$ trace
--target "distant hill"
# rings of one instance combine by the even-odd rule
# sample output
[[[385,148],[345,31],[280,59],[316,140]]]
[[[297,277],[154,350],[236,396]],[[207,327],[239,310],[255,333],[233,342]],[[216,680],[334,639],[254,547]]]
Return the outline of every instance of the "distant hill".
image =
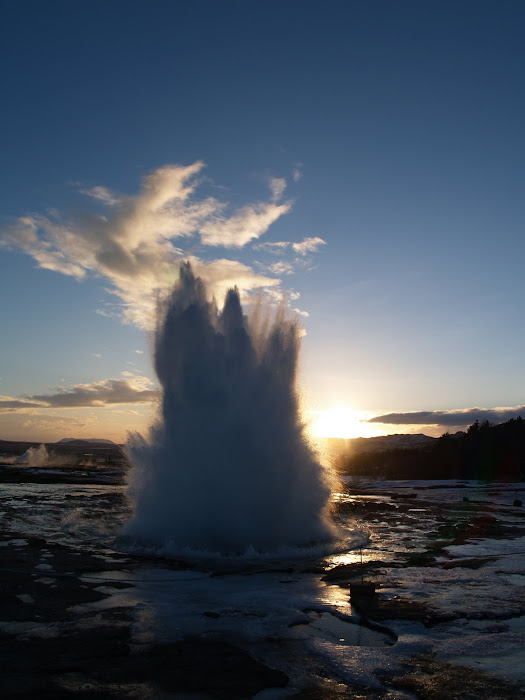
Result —
[[[67,438],[63,438],[54,444],[66,444],[78,446],[86,445],[86,446],[92,443],[112,445],[117,444],[108,439],[99,439],[95,438],[85,439]]]
[[[397,434],[367,438],[355,438],[351,439],[333,438],[324,438],[323,441],[330,451],[334,453],[343,452],[347,453],[360,454],[378,453],[393,449],[404,449],[409,450],[423,447],[427,447],[434,443],[437,439],[420,433],[416,434]]]

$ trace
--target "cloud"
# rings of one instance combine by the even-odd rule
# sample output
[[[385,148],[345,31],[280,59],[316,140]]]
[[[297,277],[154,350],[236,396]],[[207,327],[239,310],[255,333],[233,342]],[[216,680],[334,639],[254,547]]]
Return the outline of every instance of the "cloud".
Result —
[[[268,269],[271,273],[279,275],[284,274],[294,274],[294,267],[292,263],[283,261],[279,261],[268,266]]]
[[[283,178],[277,178],[275,177],[270,179],[270,187],[274,201],[278,201],[282,196],[286,188],[286,180]]]
[[[94,417],[90,417],[89,421],[85,419],[64,416],[40,415],[34,416],[30,416],[23,421],[23,427],[25,430],[30,429],[32,433],[36,430],[47,430],[51,428],[55,430],[59,430],[67,433],[72,429],[85,427],[90,422],[94,422]]]
[[[40,428],[55,424],[82,426],[86,425],[86,419],[71,417],[72,416],[42,415],[30,416],[24,420],[24,427],[35,426]],[[90,416],[90,420],[96,420],[96,417]]]
[[[218,215],[211,220],[203,224],[200,230],[201,239],[204,244],[211,246],[242,247],[254,238],[258,238],[281,216],[289,212],[291,208],[291,203],[278,204],[272,203],[259,203],[243,207],[235,214],[229,218]]]
[[[303,310],[301,310],[298,308],[294,308],[291,310],[301,316],[305,317],[309,317],[310,315],[307,311]]]
[[[297,268],[308,270],[312,270],[312,255],[316,253],[321,245],[327,244],[321,237],[306,237],[301,242],[284,241],[262,242],[253,245],[254,250],[280,257],[280,260],[276,262],[263,262],[259,261],[256,263],[259,268],[268,272],[273,275],[289,275],[294,274]]]
[[[144,354],[144,351],[139,349],[137,349],[132,352],[135,352],[137,354],[141,355]]]
[[[72,389],[59,388],[55,393],[28,396],[21,399],[5,396],[0,396],[0,413],[17,412],[29,409],[45,409],[95,407],[113,406],[119,404],[148,404],[158,399],[158,391],[152,387],[152,382],[147,377],[137,376],[123,372],[125,378],[109,379],[87,383],[74,385]]]
[[[91,356],[95,358],[102,358],[103,356],[99,353],[91,353]]]
[[[120,318],[119,314],[115,311],[112,311],[107,309],[103,309],[97,308],[96,310],[95,308],[95,313],[105,318],[114,319],[118,319]]]
[[[65,228],[45,217],[39,216],[25,216],[19,218],[3,230],[1,244],[5,247],[22,250],[33,258],[41,268],[53,270],[63,274],[81,279],[87,274],[84,266],[72,261],[66,252],[60,248],[59,240],[65,241],[69,237],[68,232]]]
[[[441,411],[427,411],[404,413],[392,413],[373,417],[367,421],[371,423],[381,423],[405,425],[417,424],[421,425],[464,426],[472,424],[476,421],[488,421],[492,423],[501,423],[520,416],[525,417],[525,405],[516,407],[487,409],[481,408],[472,408],[459,410]]]
[[[290,211],[291,202],[279,204],[274,200],[284,192],[285,181],[274,177],[271,182],[272,199],[245,205],[226,214],[228,204],[210,196],[195,196],[204,162],[198,161],[190,165],[168,165],[157,169],[144,178],[141,190],[134,196],[120,195],[100,186],[83,188],[82,192],[106,208],[106,215],[85,212],[68,219],[57,212],[19,217],[2,231],[2,245],[25,252],[37,262],[38,266],[80,279],[90,274],[109,280],[108,291],[114,295],[119,317],[142,328],[151,328],[154,324],[156,296],[172,286],[178,275],[178,261],[189,257],[179,245],[190,240],[205,246],[239,248],[263,235],[278,218]],[[229,268],[236,277],[224,285],[221,277],[221,289],[237,284],[242,291],[279,284],[279,280],[272,280],[238,263]],[[226,270],[223,260],[203,259],[194,257],[206,282],[213,284],[218,269]],[[98,308],[99,315],[114,317],[114,309]],[[242,287],[240,280],[247,280],[248,287]]]
[[[117,196],[107,188],[99,186],[94,187],[85,189],[79,189],[79,192],[100,201],[109,206],[113,206],[122,202],[124,197]]]
[[[42,408],[42,404],[30,400],[22,399],[18,399],[13,397],[0,395],[0,413],[4,413],[21,410],[28,409]]]
[[[300,255],[304,256],[308,253],[312,253],[316,252],[321,245],[325,245],[326,241],[319,237],[307,237],[301,243],[292,243],[293,250]]]
[[[266,242],[254,244],[253,248],[256,250],[260,250],[269,252],[278,253],[291,246],[291,242],[287,241],[278,241],[276,242]]]
[[[254,249],[269,252],[276,254],[281,253],[290,247],[297,254],[301,256],[305,256],[309,253],[313,253],[317,252],[320,246],[326,244],[326,241],[320,237],[316,236],[317,237],[306,237],[300,242],[283,241],[269,242],[264,242],[253,245]],[[300,258],[296,258],[296,262],[299,262]]]
[[[203,278],[207,284],[208,288],[218,300],[223,300],[230,287],[237,286],[240,291],[243,301],[250,297],[250,292],[264,288],[269,292],[279,286],[280,280],[255,273],[252,268],[237,261],[226,259],[219,259],[206,263],[190,255],[188,258],[196,275]]]
[[[117,404],[131,404],[150,403],[158,398],[158,391],[151,388],[151,381],[145,377],[132,377],[120,379],[109,379],[83,384],[77,384],[70,390],[62,390],[53,394],[35,395],[27,398],[43,403],[45,407],[60,408],[98,407]]]

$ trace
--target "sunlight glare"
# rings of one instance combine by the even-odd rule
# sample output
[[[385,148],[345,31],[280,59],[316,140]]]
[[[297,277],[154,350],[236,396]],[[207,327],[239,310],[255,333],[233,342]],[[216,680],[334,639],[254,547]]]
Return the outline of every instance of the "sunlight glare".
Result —
[[[347,406],[337,405],[328,410],[320,411],[310,411],[311,420],[310,429],[311,434],[315,437],[322,438],[338,438],[349,439],[359,437],[367,436],[369,432],[369,424],[365,423],[369,416],[366,412],[355,410]]]

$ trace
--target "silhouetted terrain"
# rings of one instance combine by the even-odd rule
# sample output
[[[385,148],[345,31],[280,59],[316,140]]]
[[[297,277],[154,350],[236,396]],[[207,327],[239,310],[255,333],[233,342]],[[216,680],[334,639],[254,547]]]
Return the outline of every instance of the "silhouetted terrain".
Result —
[[[386,478],[391,479],[450,479],[454,478],[513,481],[525,479],[525,421],[519,417],[502,424],[492,426],[487,422],[472,424],[466,433],[460,433],[453,436],[447,433],[431,442],[409,448],[395,448],[381,451],[353,453],[343,452],[335,461],[336,468],[341,473],[349,475]]]
[[[64,458],[71,458],[72,463],[90,456],[93,460],[111,463],[114,461],[119,462],[123,459],[122,449],[119,445],[105,440],[81,440],[73,439],[54,443],[44,443],[50,456],[58,456]],[[39,448],[40,442],[0,440],[0,463],[3,457],[18,457],[22,455],[30,448]]]
[[[72,438],[63,438],[54,444],[72,444],[79,445],[100,444],[113,445],[117,444],[111,440],[99,438],[86,438],[82,439]]]

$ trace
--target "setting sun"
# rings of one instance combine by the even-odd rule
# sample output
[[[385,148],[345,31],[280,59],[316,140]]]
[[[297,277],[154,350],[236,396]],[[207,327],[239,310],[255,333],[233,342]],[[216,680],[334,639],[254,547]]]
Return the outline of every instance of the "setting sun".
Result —
[[[308,411],[309,419],[309,431],[315,437],[327,438],[327,437],[348,439],[360,437],[368,437],[377,434],[377,428],[366,421],[372,415],[366,412],[356,410],[347,406],[339,405],[326,410]]]

